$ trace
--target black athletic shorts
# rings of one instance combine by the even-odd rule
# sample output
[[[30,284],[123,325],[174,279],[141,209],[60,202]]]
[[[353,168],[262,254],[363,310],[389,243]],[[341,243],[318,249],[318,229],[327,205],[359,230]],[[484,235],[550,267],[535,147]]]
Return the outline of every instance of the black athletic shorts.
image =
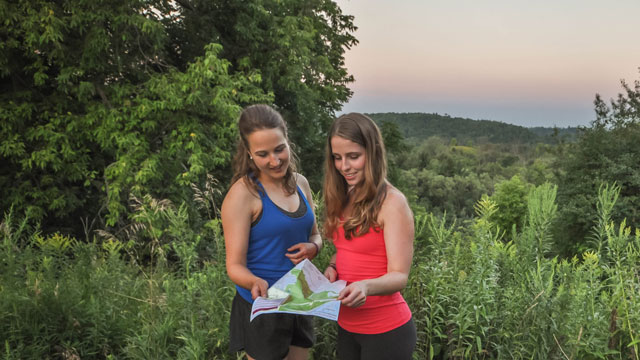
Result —
[[[416,328],[412,317],[407,323],[395,329],[379,334],[363,334],[353,333],[345,330],[339,326],[337,340],[337,355],[339,359],[344,360],[411,360],[417,339]]]
[[[230,352],[235,352],[243,350],[251,357],[258,360],[282,359],[288,354],[290,345],[306,348],[312,347],[315,341],[313,317],[300,315],[276,313],[260,315],[250,322],[251,305],[237,293],[233,300],[230,318]]]

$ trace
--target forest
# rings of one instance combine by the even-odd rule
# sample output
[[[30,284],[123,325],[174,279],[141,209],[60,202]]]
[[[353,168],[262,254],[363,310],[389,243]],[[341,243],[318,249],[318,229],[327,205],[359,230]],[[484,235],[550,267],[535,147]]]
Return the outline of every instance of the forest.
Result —
[[[524,143],[528,144],[545,143],[552,144],[561,141],[574,141],[578,129],[574,127],[560,128],[552,128],[536,127],[530,128],[489,120],[477,120],[455,117],[448,115],[417,113],[373,113],[368,115],[379,124],[387,122],[396,125],[405,139],[422,140],[435,136],[447,139],[455,138],[457,142],[465,144],[470,143],[476,144],[487,143]]]
[[[237,359],[228,352],[229,313],[235,288],[226,275],[224,240],[218,210],[231,181],[231,160],[238,137],[236,119],[247,104],[269,103],[284,114],[304,175],[309,179],[317,204],[321,204],[322,164],[328,126],[351,95],[352,77],[345,66],[345,52],[357,45],[354,20],[330,0],[298,1],[214,0],[32,1],[0,1],[0,267],[0,342],[2,359]],[[594,113],[589,126],[568,129],[526,128],[485,120],[461,119],[447,115],[408,113],[369,113],[380,126],[387,150],[390,181],[406,194],[415,217],[414,263],[404,295],[412,311],[419,333],[414,359],[640,359],[640,80],[622,81],[619,97],[609,100],[594,94]],[[335,359],[336,322],[317,318],[312,359]],[[324,269],[333,251],[329,243],[313,262]],[[322,205],[315,212],[322,223]]]

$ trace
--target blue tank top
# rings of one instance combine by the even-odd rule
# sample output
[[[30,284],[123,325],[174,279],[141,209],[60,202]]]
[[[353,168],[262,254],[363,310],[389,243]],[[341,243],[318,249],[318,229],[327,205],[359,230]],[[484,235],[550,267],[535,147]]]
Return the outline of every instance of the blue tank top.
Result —
[[[251,228],[249,236],[249,243],[247,253],[247,268],[255,275],[267,281],[270,286],[295,266],[285,255],[289,247],[302,242],[308,242],[315,219],[313,212],[305,196],[298,186],[297,191],[301,200],[299,208],[306,205],[306,211],[300,216],[294,213],[290,213],[280,208],[270,200],[263,186],[258,182],[260,189],[259,193],[262,203],[262,211],[261,216]],[[253,303],[251,291],[236,285],[238,293],[249,303]]]

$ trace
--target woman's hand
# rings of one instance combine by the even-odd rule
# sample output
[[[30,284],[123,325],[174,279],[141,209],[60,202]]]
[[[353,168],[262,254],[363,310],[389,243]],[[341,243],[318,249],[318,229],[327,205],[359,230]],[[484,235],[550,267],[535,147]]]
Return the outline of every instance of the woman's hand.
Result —
[[[305,259],[313,259],[317,255],[319,247],[315,244],[311,242],[305,242],[294,245],[287,249],[288,253],[284,254],[296,265]]]
[[[255,299],[254,300],[259,296],[267,298],[268,285],[267,281],[261,278],[256,278],[256,279],[253,283],[251,289],[252,299]]]
[[[336,269],[334,266],[336,265],[331,265],[327,267],[324,272],[324,276],[331,282],[335,282],[338,278],[338,274]]]
[[[337,300],[341,300],[341,303],[346,306],[355,308],[364,305],[366,301],[368,290],[366,283],[362,281],[358,281],[350,284],[343,289],[338,296]]]

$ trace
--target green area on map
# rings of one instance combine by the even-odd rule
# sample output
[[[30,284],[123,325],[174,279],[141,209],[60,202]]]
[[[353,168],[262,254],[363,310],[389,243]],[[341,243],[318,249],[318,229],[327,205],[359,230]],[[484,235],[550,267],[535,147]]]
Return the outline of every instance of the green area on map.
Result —
[[[337,294],[333,292],[325,291],[314,293],[310,289],[303,271],[298,269],[292,269],[291,274],[295,276],[296,282],[286,286],[286,292],[290,294],[287,299],[278,308],[278,310],[285,311],[309,311],[329,301],[336,300]]]

